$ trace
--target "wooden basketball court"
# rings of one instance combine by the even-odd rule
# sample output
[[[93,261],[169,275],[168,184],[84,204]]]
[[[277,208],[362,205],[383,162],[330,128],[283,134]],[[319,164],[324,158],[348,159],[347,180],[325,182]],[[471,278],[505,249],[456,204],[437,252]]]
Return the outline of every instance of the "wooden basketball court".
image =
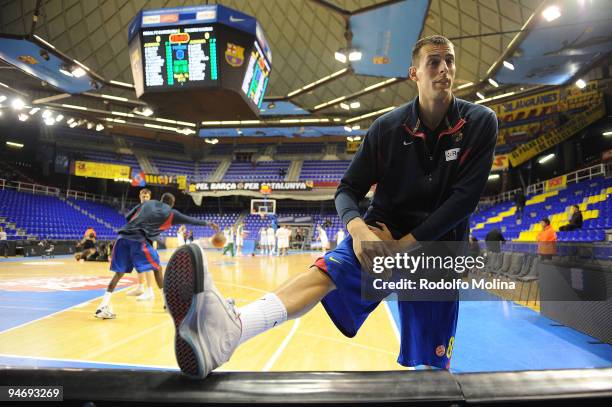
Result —
[[[135,273],[125,277],[112,299],[112,307],[117,316],[116,320],[99,320],[93,316],[112,274],[108,269],[108,263],[78,263],[68,257],[51,259],[22,260],[0,263],[0,290],[7,290],[13,294],[15,301],[6,301],[1,305],[3,325],[0,334],[0,356],[20,359],[65,361],[69,363],[99,363],[130,367],[178,369],[173,352],[174,330],[170,315],[164,312],[160,291],[156,289],[154,301],[139,302],[133,297],[126,295],[130,284],[136,282]],[[405,369],[396,363],[399,346],[397,329],[385,303],[371,315],[355,338],[346,338],[337,330],[320,305],[304,317],[287,323],[253,339],[239,347],[231,361],[221,370],[250,371],[377,370]],[[226,296],[234,298],[238,307],[258,298],[292,276],[305,270],[319,254],[315,253],[294,254],[284,257],[224,257],[217,251],[209,251],[209,266],[219,290]],[[171,250],[160,253],[164,266],[171,254]],[[56,299],[69,296],[76,298],[65,304]]]

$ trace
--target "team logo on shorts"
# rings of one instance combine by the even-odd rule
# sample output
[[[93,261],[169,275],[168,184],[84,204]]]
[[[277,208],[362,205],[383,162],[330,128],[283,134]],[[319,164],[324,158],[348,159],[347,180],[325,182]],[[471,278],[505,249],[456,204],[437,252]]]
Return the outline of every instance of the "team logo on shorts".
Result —
[[[460,142],[462,140],[463,136],[462,132],[461,131],[453,135],[453,141],[456,143]]]
[[[446,351],[446,349],[444,345],[440,345],[435,349],[436,356],[441,357],[445,355]]]
[[[244,47],[239,46],[235,44],[228,43],[225,53],[225,59],[228,64],[233,67],[239,67],[243,65],[244,59]]]

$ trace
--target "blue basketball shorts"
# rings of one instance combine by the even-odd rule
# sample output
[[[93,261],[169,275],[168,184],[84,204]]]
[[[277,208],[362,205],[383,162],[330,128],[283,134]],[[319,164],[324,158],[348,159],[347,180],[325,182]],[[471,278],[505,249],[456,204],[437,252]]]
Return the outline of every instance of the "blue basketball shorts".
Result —
[[[427,365],[446,369],[450,367],[458,316],[459,301],[398,301],[400,324],[400,351],[397,362],[401,365],[409,367],[421,365]],[[322,305],[337,328],[347,337],[354,337],[364,321],[380,302],[367,300],[362,297],[362,269],[353,251],[352,238],[349,236],[334,249],[315,261],[314,265],[327,274],[337,287],[323,298]]]
[[[119,238],[115,243],[111,258],[110,270],[115,272],[130,273],[135,267],[138,273],[146,272],[157,269],[161,269],[159,255],[152,245],[146,241],[142,242],[134,241],[122,238]]]

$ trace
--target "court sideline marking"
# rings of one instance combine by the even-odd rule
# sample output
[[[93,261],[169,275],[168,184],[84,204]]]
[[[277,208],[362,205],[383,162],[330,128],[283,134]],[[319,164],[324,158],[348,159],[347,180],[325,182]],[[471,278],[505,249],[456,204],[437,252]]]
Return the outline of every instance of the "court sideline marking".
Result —
[[[62,309],[50,314],[43,316],[39,318],[28,321],[24,323],[7,329],[0,332],[0,336],[11,331],[28,325],[45,319],[56,315],[73,309],[73,308],[77,308],[82,307],[91,302],[103,297],[103,295],[101,295],[74,305],[67,308]],[[126,287],[114,292],[119,292],[129,287],[130,286],[126,286]]]
[[[268,361],[263,368],[262,371],[265,372],[269,371],[276,362],[292,338],[295,334],[300,324],[300,318],[297,318],[294,322],[292,328],[285,338],[276,351]]]
[[[77,359],[72,359],[56,358],[37,356],[26,356],[18,355],[0,354],[0,358],[14,358],[35,360],[39,360],[59,362],[82,363],[87,363],[114,366],[139,367],[152,368],[156,368],[174,370],[178,371],[180,369],[176,366],[159,365],[137,364],[133,364],[117,362],[105,362],[89,360]]]

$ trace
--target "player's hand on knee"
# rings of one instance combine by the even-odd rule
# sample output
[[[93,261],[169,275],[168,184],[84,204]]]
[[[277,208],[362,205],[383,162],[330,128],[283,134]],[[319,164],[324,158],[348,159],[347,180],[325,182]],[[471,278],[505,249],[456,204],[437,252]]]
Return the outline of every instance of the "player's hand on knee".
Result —
[[[383,273],[377,274],[373,273],[374,263],[377,257],[384,257],[391,256],[392,252],[388,247],[388,242],[383,242],[378,236],[368,229],[366,229],[357,236],[353,236],[353,249],[358,260],[364,271],[365,272],[374,276],[377,278],[386,278],[391,275],[388,273]]]
[[[379,227],[375,227],[370,225],[368,225],[369,230],[377,236],[380,240],[387,241],[395,240],[392,235],[391,233],[385,224],[381,222],[376,222]]]

